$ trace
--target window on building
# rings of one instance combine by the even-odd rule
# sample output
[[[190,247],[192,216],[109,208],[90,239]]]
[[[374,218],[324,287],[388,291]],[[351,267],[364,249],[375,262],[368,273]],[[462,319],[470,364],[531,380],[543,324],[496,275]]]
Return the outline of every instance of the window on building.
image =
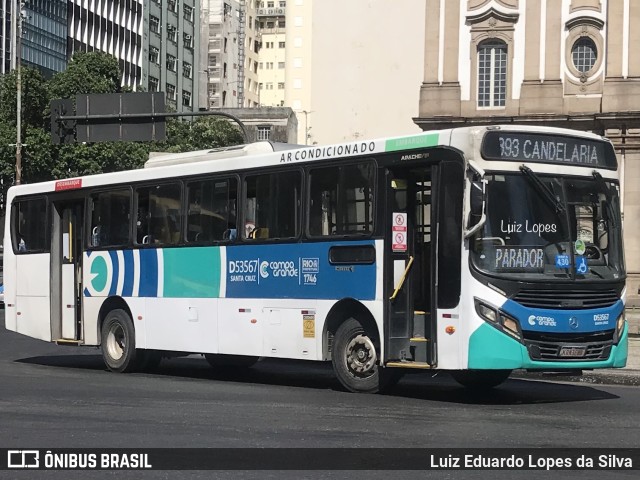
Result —
[[[279,20],[278,21],[278,27],[281,28],[285,28],[286,24],[285,19],[281,19]]]
[[[285,43],[286,42],[283,41],[279,42],[279,48],[285,48]]]
[[[268,21],[266,27],[267,25],[267,29],[273,29],[275,26],[275,22],[273,21]]]
[[[150,31],[155,33],[159,33],[160,27],[159,29],[160,23],[160,22],[159,18],[152,15],[151,14],[149,21],[149,27]]]
[[[274,67],[274,62],[266,62],[266,68],[269,69],[273,69]]]
[[[137,210],[136,233],[136,244],[148,244],[167,245],[176,244],[180,242],[181,220],[180,208],[181,202],[181,188],[179,183],[140,187],[136,189],[136,206]]]
[[[168,83],[166,85],[166,89],[167,99],[173,101],[177,100],[176,99],[176,86]]]
[[[193,22],[193,7],[192,7],[188,5],[184,5],[183,9],[183,13],[184,19],[190,22]]]
[[[182,105],[184,106],[191,107],[192,103],[191,104],[192,98],[192,93],[188,91],[184,90],[183,89],[182,96]]]
[[[194,43],[193,37],[191,34],[187,33],[183,33],[183,39],[184,47],[188,49],[193,49]]]
[[[192,66],[191,64],[187,62],[183,62],[183,76],[186,78],[192,78]]]
[[[367,162],[362,164],[321,168],[311,170],[310,175],[309,206],[309,234],[316,236],[373,233],[373,211],[375,188],[375,169],[373,163]]]
[[[196,242],[200,243],[233,240],[237,237],[236,215],[237,207],[237,181],[233,179],[212,179],[201,181],[195,181],[187,184],[188,205],[187,216],[187,242]]]
[[[159,51],[158,47],[150,46],[149,53],[149,59],[150,63],[160,64],[159,63]]]
[[[90,246],[97,247],[127,245],[129,242],[129,230],[131,211],[131,194],[129,189],[124,189],[107,192],[98,193],[91,195],[91,229]]]
[[[159,79],[152,76],[150,76],[149,79],[149,91],[152,92],[158,92],[159,88]]]
[[[175,25],[167,24],[166,29],[167,27],[167,37],[171,42],[176,43],[177,43],[177,28]]]
[[[267,8],[274,8],[275,4],[275,2],[273,1],[267,1]]]
[[[301,202],[301,176],[299,171],[290,171],[267,174],[247,176],[245,180],[245,196],[243,205],[245,225],[242,233],[244,238],[258,240],[296,237],[300,231],[299,227]]]
[[[167,0],[167,7],[169,11],[173,12],[177,12],[178,7],[177,2],[177,0]]]
[[[264,87],[264,85],[261,81],[259,84],[259,88],[261,91]]]
[[[591,70],[594,66],[597,60],[597,48],[593,40],[590,37],[584,36],[578,39],[573,45],[572,50],[572,57],[575,68],[581,73],[585,73]]]
[[[286,1],[284,0],[280,0],[279,3],[279,7],[284,8],[286,7]]]
[[[273,83],[271,82],[267,82],[266,85],[266,90],[273,90]]]
[[[208,85],[208,94],[211,96],[213,96],[217,94],[218,90],[218,84],[213,83]]]
[[[481,44],[478,48],[478,107],[504,107],[506,100],[507,72],[507,45],[503,42],[496,40],[491,40]]]
[[[278,62],[278,69],[284,69],[285,67],[285,62]]]
[[[167,56],[166,65],[167,70],[171,71],[176,72],[177,68],[177,58],[173,56],[168,54]]]
[[[270,139],[271,131],[271,126],[258,126],[257,129],[257,140],[268,140]]]

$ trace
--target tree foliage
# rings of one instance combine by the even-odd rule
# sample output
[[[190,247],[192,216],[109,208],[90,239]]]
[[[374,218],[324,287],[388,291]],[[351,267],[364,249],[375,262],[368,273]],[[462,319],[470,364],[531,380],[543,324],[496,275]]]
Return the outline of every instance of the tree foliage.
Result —
[[[65,71],[57,74],[47,81],[36,69],[21,68],[22,92],[22,103],[23,183],[27,183],[107,172],[111,172],[143,167],[150,150],[176,152],[213,148],[241,143],[243,139],[237,127],[227,120],[200,117],[196,122],[173,119],[167,120],[167,140],[163,142],[109,142],[89,144],[74,144],[52,145],[50,135],[50,119],[49,106],[52,99],[73,99],[80,94],[99,94],[118,93],[127,91],[120,86],[121,72],[116,58],[103,52],[75,53]],[[0,77],[0,175],[5,191],[13,183],[15,175],[16,141],[16,74],[12,72]]]

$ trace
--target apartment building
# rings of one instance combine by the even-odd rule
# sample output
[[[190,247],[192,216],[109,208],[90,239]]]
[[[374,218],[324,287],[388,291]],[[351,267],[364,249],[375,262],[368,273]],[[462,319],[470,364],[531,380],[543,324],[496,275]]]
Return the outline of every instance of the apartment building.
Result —
[[[68,35],[67,40],[67,55],[69,59],[75,52],[100,51],[108,53],[116,57],[119,61],[122,74],[122,84],[136,89],[141,81],[144,57],[142,53],[143,41],[143,16],[144,4],[151,0],[68,0],[67,12]]]
[[[636,221],[640,216],[640,67],[640,58],[633,53],[640,40],[640,2],[617,0],[475,0],[452,1],[426,0],[425,63],[419,103],[419,115],[414,121],[424,130],[473,124],[518,123],[566,127],[591,131],[607,136],[615,143],[622,171],[621,189],[623,198],[625,255],[629,277],[627,284],[627,299],[633,304],[640,305],[640,224]]]
[[[259,106],[258,63],[258,53],[260,49],[260,38],[256,16],[257,0],[203,0],[203,37],[207,39],[203,44],[207,55],[205,64],[203,64],[205,75],[204,80],[207,86],[206,108],[234,107],[247,108]]]
[[[197,111],[201,107],[199,94],[202,80],[200,61],[201,10],[199,0],[145,0],[143,20],[144,29],[141,65],[141,79],[140,83],[145,90],[151,92],[166,92],[166,106],[176,111]]]
[[[287,0],[268,0],[260,2],[257,11],[258,26],[261,37],[261,48],[259,52],[258,74],[259,80],[260,105],[266,107],[284,106],[285,100],[285,73],[287,65],[286,60],[286,21],[285,14]]]

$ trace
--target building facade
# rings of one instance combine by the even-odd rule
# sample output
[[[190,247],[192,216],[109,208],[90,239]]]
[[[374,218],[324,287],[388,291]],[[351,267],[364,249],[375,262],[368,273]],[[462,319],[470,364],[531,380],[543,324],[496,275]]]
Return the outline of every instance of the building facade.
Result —
[[[424,130],[444,128],[472,124],[517,123],[564,127],[592,131],[609,137],[616,147],[622,171],[621,191],[623,196],[625,253],[628,273],[627,298],[631,304],[639,304],[640,270],[640,227],[636,221],[640,216],[640,74],[640,61],[633,49],[640,41],[640,2],[620,0],[427,0],[424,47],[425,57],[423,81],[420,89],[419,116],[413,121]]]
[[[54,74],[65,70],[67,65],[67,39],[68,33],[67,16],[68,0],[25,0],[23,8],[24,14],[21,45],[21,56],[23,65],[38,68],[45,77],[50,77]]]
[[[118,59],[122,75],[122,84],[136,89],[141,82],[143,62],[143,7],[147,2],[156,3],[177,3],[177,0],[165,0],[164,2],[152,0],[68,0],[67,15],[68,34],[67,39],[67,55],[69,59],[76,52],[99,51],[109,53]],[[49,0],[42,0],[47,4]]]
[[[201,13],[199,0],[144,0],[142,54],[140,83],[143,89],[150,92],[166,92],[166,106],[176,111],[197,111],[200,107],[200,86],[201,80],[200,55]]]
[[[419,130],[410,118],[417,116],[419,95],[415,86],[420,84],[424,74],[423,63],[425,2],[413,0],[362,0],[346,2],[342,0],[288,0],[286,6],[286,32],[285,106],[291,107],[297,114],[300,122],[298,143],[318,144],[414,133]]]
[[[6,73],[12,70],[15,66],[15,30],[16,26],[14,20],[14,13],[16,9],[16,0],[0,0],[0,74]]]
[[[285,100],[286,43],[286,21],[285,14],[287,0],[267,0],[260,2],[257,11],[257,17],[261,39],[261,47],[259,53],[258,73],[259,81],[260,105],[269,107],[284,106]]]
[[[204,81],[207,85],[206,108],[247,108],[259,106],[258,73],[258,53],[260,49],[260,36],[257,29],[258,25],[256,17],[257,0],[204,0],[203,37],[204,50],[206,54],[206,64],[203,64],[205,74]]]

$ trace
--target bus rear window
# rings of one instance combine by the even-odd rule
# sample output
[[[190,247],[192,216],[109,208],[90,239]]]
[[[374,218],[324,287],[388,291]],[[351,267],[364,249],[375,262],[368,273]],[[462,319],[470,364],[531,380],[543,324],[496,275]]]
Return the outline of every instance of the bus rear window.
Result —
[[[47,214],[46,202],[44,198],[25,200],[15,202],[13,206],[13,231],[12,239],[14,250],[20,253],[31,253],[47,251],[46,231],[47,219]]]

